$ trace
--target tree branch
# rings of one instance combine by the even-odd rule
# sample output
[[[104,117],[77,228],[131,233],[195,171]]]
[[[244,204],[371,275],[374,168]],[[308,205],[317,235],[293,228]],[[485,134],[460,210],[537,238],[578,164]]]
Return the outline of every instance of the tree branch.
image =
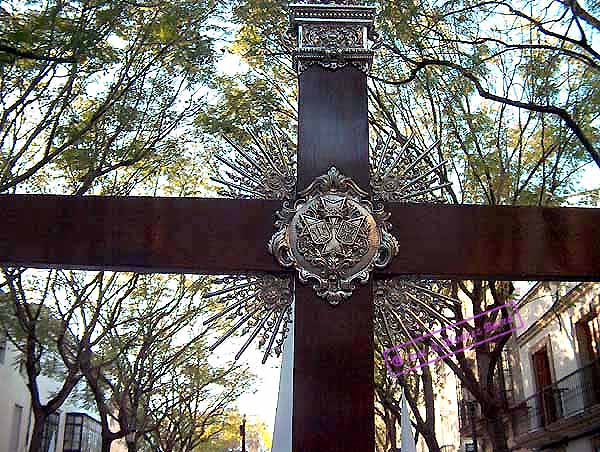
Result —
[[[478,77],[468,70],[456,63],[445,60],[425,58],[420,61],[415,61],[404,56],[403,59],[407,61],[414,66],[410,72],[409,76],[405,79],[396,81],[384,79],[376,76],[370,76],[373,80],[392,85],[403,85],[415,80],[420,71],[430,66],[437,66],[446,67],[457,71],[474,85],[479,95],[483,98],[515,107],[541,113],[547,113],[555,115],[562,119],[566,125],[574,134],[578,139],[599,168],[600,168],[600,154],[594,147],[589,139],[579,125],[567,110],[551,105],[542,105],[531,102],[523,102],[495,94],[484,88]]]
[[[0,52],[4,52],[9,54],[17,58],[24,59],[34,60],[39,61],[52,62],[72,64],[77,63],[77,59],[73,58],[68,58],[48,56],[40,55],[31,51],[24,51],[4,44],[0,44]]]

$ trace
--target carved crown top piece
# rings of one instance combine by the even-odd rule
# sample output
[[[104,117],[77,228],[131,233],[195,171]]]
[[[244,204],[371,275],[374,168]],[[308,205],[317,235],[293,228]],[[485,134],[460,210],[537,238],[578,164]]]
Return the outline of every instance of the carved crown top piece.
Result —
[[[310,2],[293,3],[289,5],[291,33],[296,38],[296,49],[294,53],[294,64],[300,74],[313,64],[318,64],[329,69],[334,70],[347,65],[352,65],[366,72],[369,70],[374,53],[369,49],[369,38],[373,36],[373,29],[375,10],[374,6],[368,6],[359,0],[339,0],[335,2],[323,0],[319,1],[315,0]]]

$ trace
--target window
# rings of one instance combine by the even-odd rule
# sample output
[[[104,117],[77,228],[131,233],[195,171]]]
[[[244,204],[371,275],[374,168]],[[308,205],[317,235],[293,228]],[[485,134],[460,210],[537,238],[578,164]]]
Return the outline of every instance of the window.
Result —
[[[547,347],[545,346],[532,354],[533,369],[538,395],[537,400],[537,404],[539,416],[539,420],[542,426],[545,426],[556,421],[559,416],[558,408],[560,405],[560,401],[557,402],[556,397],[561,395],[555,392],[552,379],[552,375],[550,361]]]
[[[58,431],[59,420],[60,416],[59,413],[52,413],[47,419],[44,425],[42,436],[42,452],[56,452],[57,437]]]
[[[69,413],[66,418],[63,450],[66,452],[69,451],[79,451],[81,442],[81,432],[82,416],[74,415]]]
[[[582,365],[587,364],[599,358],[600,358],[600,313],[592,312],[577,322],[575,326],[581,361]]]
[[[21,427],[23,411],[23,407],[15,404],[13,411],[12,427],[11,431],[10,448],[9,452],[20,452]]]
[[[494,375],[495,384],[504,402],[506,403],[514,401],[514,392],[513,369],[511,359],[512,351],[508,346],[501,352],[501,356],[498,362],[498,366]]]
[[[0,331],[0,364],[4,364],[5,363],[8,340],[7,337],[7,333],[4,331]]]
[[[100,423],[87,415],[79,413],[68,413],[66,419],[63,452],[99,452],[101,449],[101,430]]]
[[[19,360],[19,364],[18,368],[19,372],[22,377],[27,378],[27,372],[26,361],[25,357],[21,357]]]

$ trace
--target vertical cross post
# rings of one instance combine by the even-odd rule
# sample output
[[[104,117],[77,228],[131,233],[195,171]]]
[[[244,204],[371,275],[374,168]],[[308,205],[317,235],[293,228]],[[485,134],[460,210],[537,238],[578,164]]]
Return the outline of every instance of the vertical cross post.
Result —
[[[374,413],[373,308],[370,284],[357,288],[351,298],[334,307],[318,297],[312,289],[296,280],[294,344],[294,378],[292,432],[292,452],[374,451]],[[332,165],[351,178],[365,190],[369,190],[368,127],[366,73],[373,55],[367,48],[367,35],[372,26],[374,10],[370,7],[326,4],[290,4],[292,30],[299,38],[294,60],[299,77],[298,191],[305,189],[315,178],[325,174]]]

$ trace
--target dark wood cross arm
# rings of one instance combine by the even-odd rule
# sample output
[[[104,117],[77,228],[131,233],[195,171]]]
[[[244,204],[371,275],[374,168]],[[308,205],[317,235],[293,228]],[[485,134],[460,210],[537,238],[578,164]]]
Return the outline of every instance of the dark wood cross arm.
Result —
[[[402,205],[390,203],[387,207],[394,227],[393,232],[401,244],[399,254],[384,271],[387,275],[430,275],[440,278],[518,280],[569,280],[573,281],[600,280],[600,209],[457,205]]]
[[[196,198],[125,197],[28,195],[0,195],[0,263],[36,267],[50,267],[172,273],[188,273],[225,274],[252,271],[280,272],[281,268],[268,253],[266,244],[273,231],[274,212],[282,206],[280,201],[240,200]]]
[[[267,251],[266,245],[273,232],[274,213],[282,206],[280,201],[185,198],[65,196],[39,195],[1,195],[0,200],[0,263],[10,265],[134,271],[205,273],[278,272],[282,271]],[[400,253],[382,274],[399,276],[426,275],[441,278],[460,278],[600,280],[600,209],[396,204],[388,203],[394,234],[400,242]]]

